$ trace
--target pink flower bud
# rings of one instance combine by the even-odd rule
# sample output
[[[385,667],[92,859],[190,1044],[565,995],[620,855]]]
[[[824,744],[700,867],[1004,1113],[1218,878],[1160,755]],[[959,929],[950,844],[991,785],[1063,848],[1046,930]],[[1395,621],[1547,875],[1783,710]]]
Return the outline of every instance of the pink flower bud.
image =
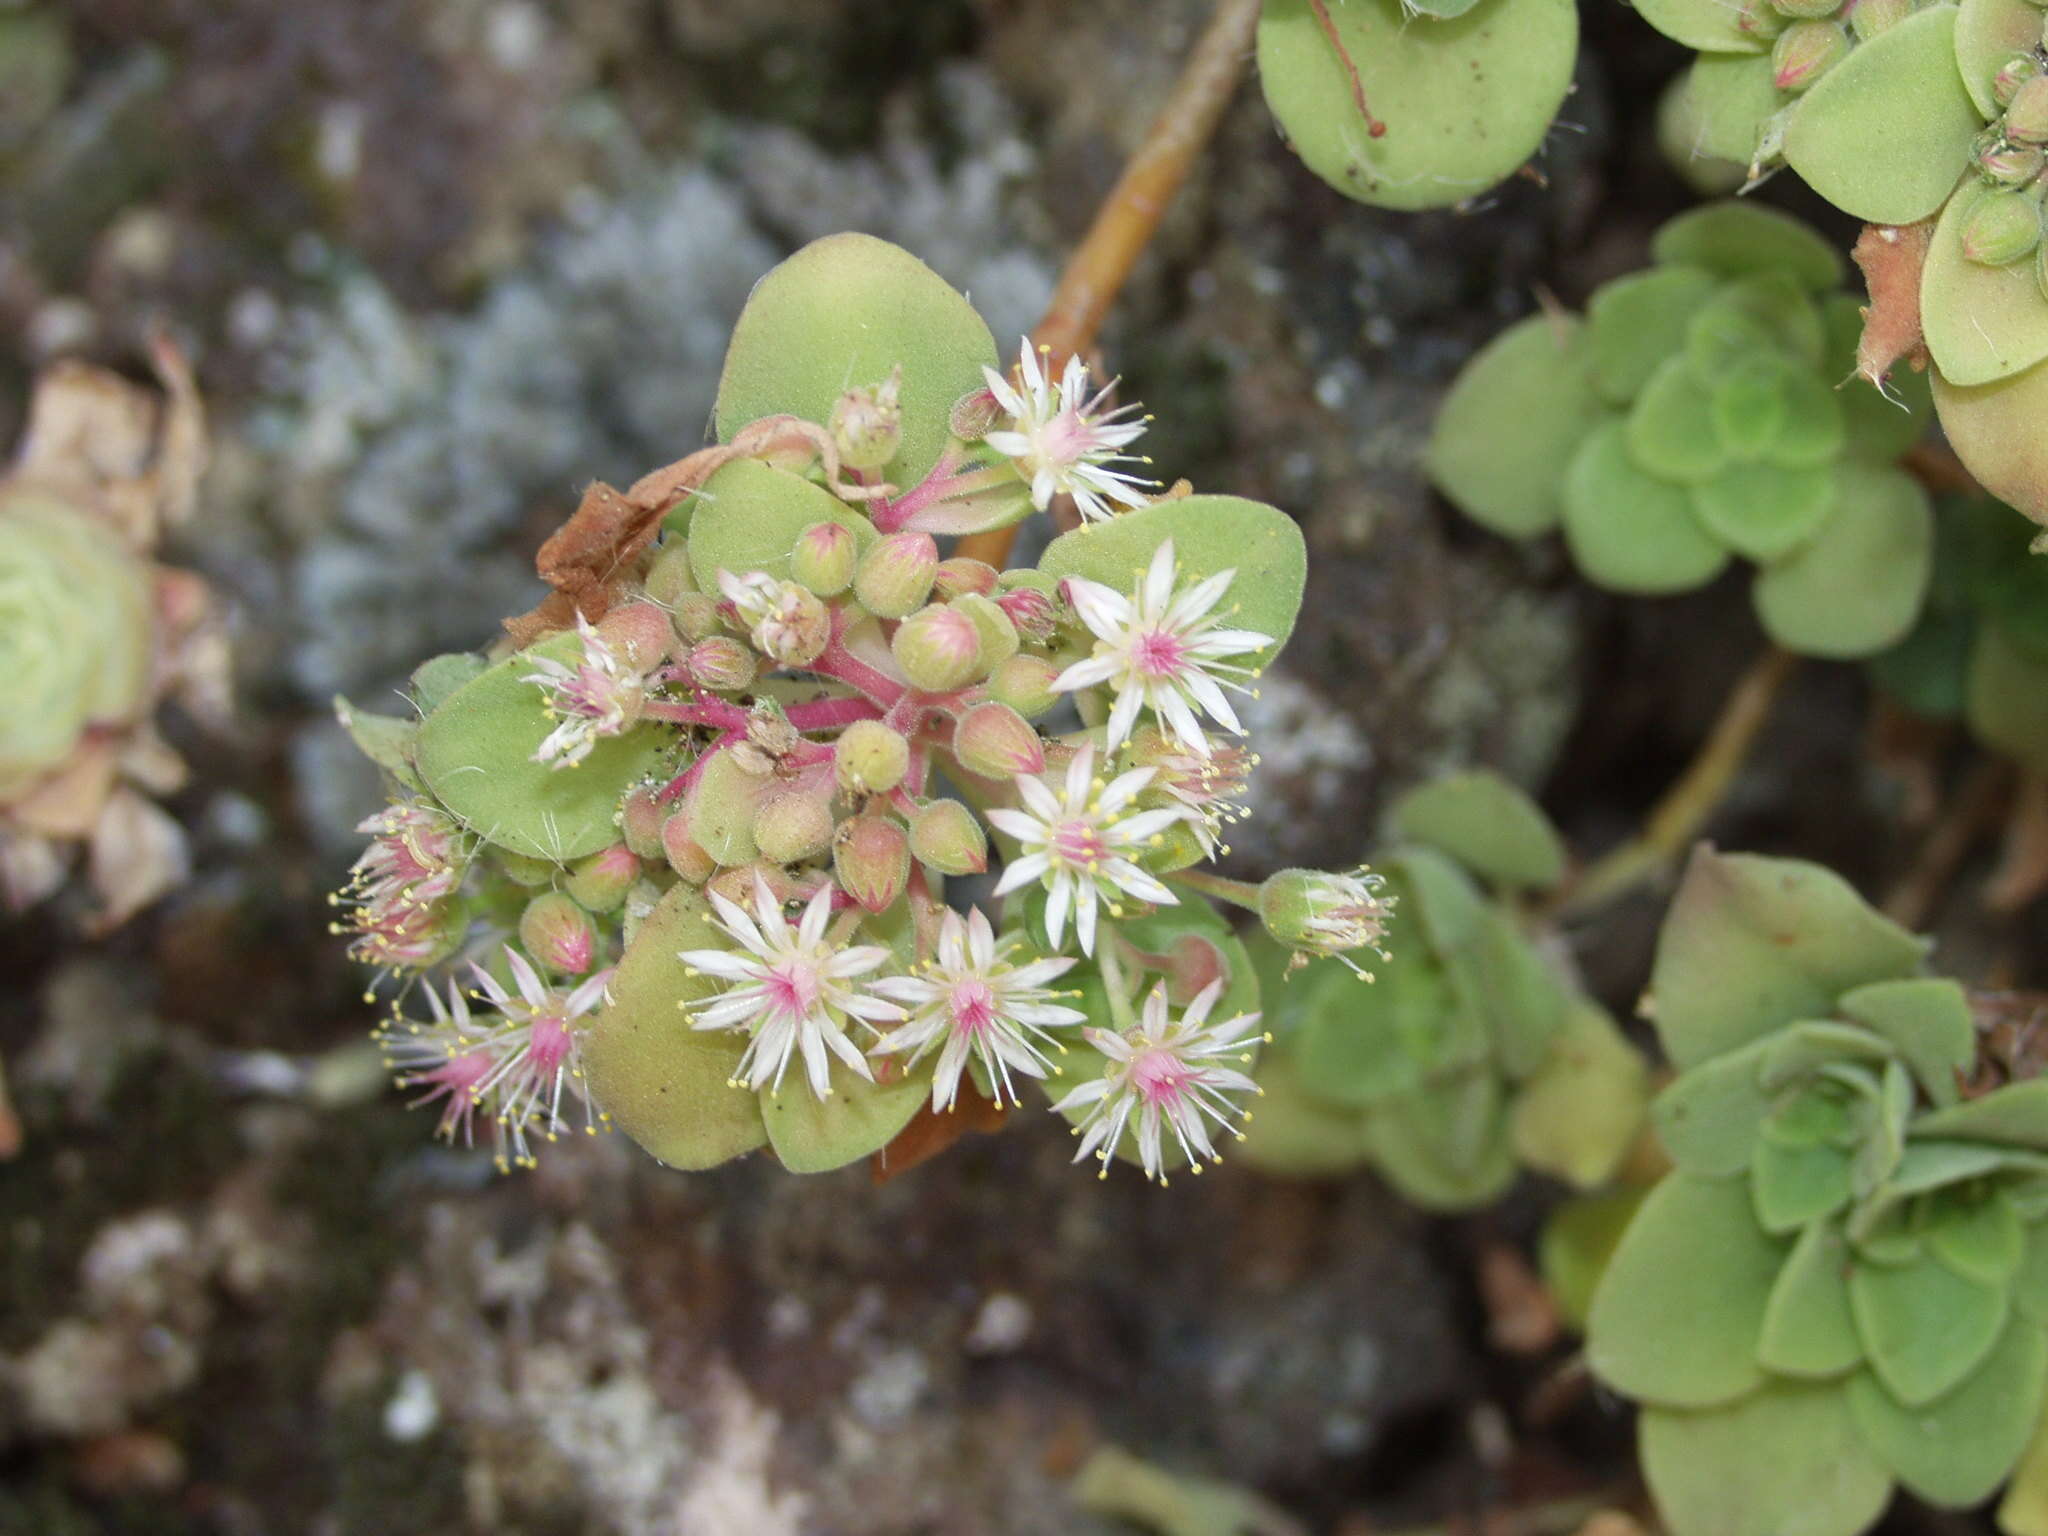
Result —
[[[641,861],[623,841],[590,856],[573,866],[564,888],[580,906],[595,914],[615,911],[625,900],[628,892],[640,875]]]
[[[835,823],[826,799],[821,796],[790,794],[766,798],[754,815],[753,836],[761,855],[775,863],[792,864],[821,854],[831,845]]]
[[[983,387],[968,393],[955,402],[949,415],[949,427],[953,436],[970,443],[980,441],[1006,414],[990,389]]]
[[[695,593],[697,588],[686,542],[673,539],[663,545],[649,569],[643,583],[649,599],[665,608],[672,610],[677,600],[686,594]]]
[[[569,896],[556,890],[535,897],[525,908],[519,921],[519,942],[529,956],[543,969],[562,975],[580,975],[592,969],[596,956],[596,933],[589,915]]]
[[[791,573],[794,580],[820,597],[829,597],[844,591],[853,579],[858,553],[857,539],[852,530],[843,524],[828,521],[812,525],[799,536],[791,555]]]
[[[1004,610],[993,600],[980,594],[968,593],[954,599],[949,606],[972,622],[980,638],[971,679],[985,678],[999,665],[1018,652],[1020,636]]]
[[[946,875],[961,876],[983,872],[987,866],[987,839],[982,827],[966,806],[953,799],[938,799],[919,807],[910,822],[909,837],[911,853],[919,860]]]
[[[861,604],[880,618],[900,618],[917,610],[929,598],[939,562],[937,546],[930,534],[907,531],[877,541],[860,560],[854,580],[854,593]]]
[[[1986,266],[2007,266],[2032,254],[2042,241],[2042,206],[2025,191],[1991,191],[1983,195],[1965,218],[1961,234],[1961,250],[1967,260]]]
[[[643,674],[659,666],[665,658],[675,638],[671,617],[667,610],[650,602],[635,602],[613,609],[596,627],[599,636],[628,667]]]
[[[1060,669],[1044,658],[1028,654],[1019,654],[1004,662],[992,673],[988,683],[988,692],[991,699],[1009,706],[1028,719],[1035,719],[1049,712],[1061,696],[1052,689]]]
[[[972,619],[951,605],[931,605],[917,611],[900,624],[892,640],[892,652],[905,677],[920,691],[935,693],[947,692],[965,685],[974,675],[982,647],[981,633]]]
[[[901,441],[901,410],[899,401],[901,366],[894,367],[888,379],[879,385],[848,390],[834,404],[828,425],[842,464],[856,470],[878,470],[894,458]]]
[[[853,795],[884,794],[900,785],[908,770],[909,744],[905,737],[878,720],[858,721],[846,727],[834,745],[835,776],[841,788]]]
[[[981,561],[966,557],[944,559],[937,568],[932,592],[935,599],[948,601],[966,594],[988,595],[993,592],[999,576],[995,568]]]
[[[1052,597],[1032,587],[1018,586],[997,596],[995,600],[1009,618],[1025,643],[1042,644],[1051,638],[1058,626],[1060,610]]]
[[[1868,41],[1888,30],[1914,12],[1914,0],[1849,0],[1847,15],[1851,28],[1858,41]]]
[[[1811,86],[1827,69],[1847,55],[1851,44],[1846,30],[1839,23],[1817,20],[1803,20],[1792,23],[1778,38],[1773,49],[1774,82],[1780,90],[1800,92]]]
[[[1037,775],[1045,768],[1045,748],[1039,735],[1018,711],[1003,703],[989,702],[973,706],[960,717],[953,743],[954,754],[965,770],[981,777],[1007,781],[1019,775]]]
[[[703,687],[716,692],[736,692],[746,689],[754,680],[757,670],[754,655],[747,647],[731,637],[713,636],[695,643],[686,654],[686,665],[692,679]]]
[[[861,815],[840,824],[834,846],[834,869],[840,885],[853,900],[869,912],[878,913],[893,905],[907,885],[910,867],[909,838],[900,823],[878,815]]]
[[[2014,53],[2000,67],[1992,80],[1992,93],[1997,104],[2002,108],[2010,105],[2022,84],[2042,75],[2043,69],[2039,59],[2031,52]]]
[[[656,799],[657,792],[653,787],[639,786],[628,792],[622,804],[620,827],[627,848],[642,860],[657,860],[664,857],[663,828],[670,810]]]
[[[2011,100],[2006,106],[2002,122],[2007,138],[2017,143],[2032,144],[2048,144],[2048,75],[2037,75],[2018,85]]]
[[[687,813],[679,812],[670,816],[663,826],[661,838],[664,854],[670,866],[679,876],[693,884],[700,884],[711,877],[718,867],[709,852],[691,838]]]

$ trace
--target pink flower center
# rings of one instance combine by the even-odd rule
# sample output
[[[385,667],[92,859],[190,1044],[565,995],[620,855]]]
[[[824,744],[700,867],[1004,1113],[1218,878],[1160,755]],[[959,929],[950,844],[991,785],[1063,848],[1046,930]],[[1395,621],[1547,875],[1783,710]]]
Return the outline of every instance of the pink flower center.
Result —
[[[541,1013],[534,1018],[530,1032],[529,1059],[532,1077],[538,1080],[552,1079],[568,1059],[574,1046],[574,1037],[566,1018],[552,1013]]]
[[[1105,860],[1110,851],[1099,830],[1092,821],[1084,818],[1075,818],[1058,823],[1052,828],[1048,848],[1055,858],[1065,863],[1091,868]]]
[[[796,1018],[803,1018],[816,1011],[820,997],[819,979],[813,967],[790,960],[772,968],[763,983],[770,1013]]]
[[[951,990],[949,1003],[957,1032],[978,1038],[989,1030],[995,1019],[994,995],[986,982],[978,978],[967,978],[956,983]]]
[[[1136,637],[1131,649],[1133,668],[1145,677],[1160,678],[1175,676],[1185,669],[1186,649],[1180,637],[1167,630],[1153,630]]]
[[[1072,466],[1100,447],[1092,425],[1077,409],[1069,406],[1048,421],[1038,436],[1037,446],[1046,460],[1056,466]]]
[[[1134,1090],[1148,1103],[1156,1105],[1179,1098],[1196,1074],[1170,1052],[1155,1049],[1143,1051],[1133,1059],[1130,1070],[1130,1082]]]

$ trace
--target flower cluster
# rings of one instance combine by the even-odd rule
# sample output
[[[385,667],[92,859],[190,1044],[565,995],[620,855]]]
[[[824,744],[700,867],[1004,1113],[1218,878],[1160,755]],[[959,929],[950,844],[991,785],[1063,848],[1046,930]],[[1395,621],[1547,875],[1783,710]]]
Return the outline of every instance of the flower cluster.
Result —
[[[1238,1127],[1259,1025],[1257,977],[1211,897],[1260,912],[1261,888],[1208,872],[1255,761],[1235,706],[1291,629],[1306,565],[1299,534],[1280,512],[1229,498],[1149,499],[1128,467],[1145,422],[1090,384],[1087,365],[1026,349],[1008,375],[977,358],[934,392],[916,363],[924,336],[906,338],[904,361],[809,417],[768,412],[733,429],[706,476],[648,477],[686,490],[659,537],[618,560],[603,592],[506,659],[438,658],[414,682],[422,720],[369,738],[406,797],[363,827],[374,839],[346,891],[356,956],[409,977],[463,965],[474,987],[420,986],[426,1018],[395,1017],[380,1031],[398,1078],[440,1109],[442,1134],[467,1144],[488,1126],[500,1163],[518,1166],[578,1108],[587,1126],[611,1119],[665,1162],[698,1167],[765,1143],[792,1168],[830,1167],[885,1148],[913,1116],[1015,1110],[1036,1081],[1049,1107],[1080,1120],[1083,1156],[1130,1158],[1152,1178],[1215,1158],[1220,1132]],[[1006,570],[939,548],[938,536],[1012,521],[1067,495],[1085,524],[1050,544],[1037,567]],[[1286,941],[1313,955],[1379,948],[1385,911],[1364,874],[1317,888],[1314,921],[1293,924]],[[947,899],[946,880],[994,873],[984,907]]]

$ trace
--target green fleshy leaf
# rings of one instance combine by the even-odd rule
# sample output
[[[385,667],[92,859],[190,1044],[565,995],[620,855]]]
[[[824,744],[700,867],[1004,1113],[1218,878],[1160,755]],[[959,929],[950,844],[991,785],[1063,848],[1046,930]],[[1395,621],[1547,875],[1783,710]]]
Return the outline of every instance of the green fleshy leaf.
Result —
[[[2015,1319],[1983,1367],[1957,1389],[1935,1402],[1911,1409],[1901,1406],[1868,1371],[1849,1382],[1848,1402],[1859,1433],[1907,1488],[1932,1505],[1958,1509],[1982,1502],[2004,1481],[2025,1449],[2048,1385],[2048,1337],[2037,1327]]]
[[[1775,445],[1787,414],[1786,392],[1781,386],[1788,369],[1757,366],[1731,372],[1718,380],[1711,391],[1712,414],[1716,432],[1729,455],[1749,461],[1761,457]]]
[[[1483,1068],[1377,1104],[1368,1117],[1368,1130],[1378,1170],[1404,1199],[1428,1209],[1451,1211],[1473,1209],[1498,1199],[1515,1180],[1516,1167],[1503,1114],[1499,1081]]]
[[[1131,593],[1159,544],[1171,537],[1183,584],[1190,585],[1227,569],[1237,573],[1218,611],[1230,626],[1272,636],[1273,645],[1235,660],[1255,670],[1265,667],[1285,644],[1300,608],[1306,575],[1306,549],[1294,520],[1270,506],[1236,497],[1197,494],[1125,513],[1105,523],[1089,524],[1053,539],[1038,562],[1040,571],[1056,580],[1076,575],[1105,584],[1120,593]]]
[[[1562,878],[1567,857],[1562,841],[1539,806],[1523,790],[1492,769],[1473,769],[1436,778],[1404,794],[1391,809],[1389,823],[1401,839],[1427,844],[1452,856],[1478,875],[1508,887],[1538,889],[1553,886]]]
[[[1694,852],[1661,931],[1651,982],[1651,1015],[1667,1053],[1681,1070],[1765,1036],[1789,1023],[1829,1013],[1838,995],[1858,985],[1904,977],[1918,970],[1925,943],[1868,907],[1847,883],[1819,866],[1799,861],[1718,852],[1704,845]]]
[[[1496,533],[1521,539],[1550,531],[1560,516],[1559,487],[1575,449],[1601,417],[1590,376],[1585,326],[1575,316],[1539,314],[1517,323],[1493,339],[1464,366],[1439,409],[1427,451],[1426,466],[1431,481],[1467,515]]]
[[[1930,499],[1918,482],[1904,471],[1846,459],[1829,471],[1813,471],[1834,486],[1828,503],[1837,509],[1810,542],[1759,572],[1752,591],[1756,612],[1767,634],[1790,651],[1830,659],[1850,659],[1878,653],[1908,636],[1918,618],[1934,565],[1934,522]]]
[[[1996,73],[2013,54],[2032,51],[2042,40],[2042,11],[2025,0],[1962,0],[1956,17],[1953,44],[1958,73],[1979,115],[1988,122],[1996,119],[2003,113],[1991,86]]]
[[[769,1143],[784,1166],[793,1174],[825,1172],[858,1162],[881,1150],[900,1133],[931,1095],[931,1066],[929,1061],[885,1084],[861,1078],[836,1061],[831,1068],[832,1095],[818,1100],[803,1078],[801,1061],[795,1062],[780,1093],[763,1089],[758,1100]]]
[[[1772,1042],[1768,1038],[1716,1056],[1690,1067],[1658,1094],[1651,1106],[1651,1115],[1661,1140],[1680,1170],[1704,1177],[1723,1177],[1746,1171],[1771,1105],[1771,1097],[1760,1084],[1760,1065]]]
[[[1932,1257],[1961,1276],[2004,1288],[2017,1276],[2026,1253],[2026,1233],[2015,1206],[2002,1192],[1994,1188],[1983,1192],[1981,1198],[1951,1198],[1943,1202],[1926,1229],[1925,1238]]]
[[[608,987],[609,1004],[595,1016],[582,1045],[582,1060],[593,1098],[625,1134],[660,1162],[685,1170],[709,1168],[765,1145],[767,1138],[756,1093],[730,1085],[745,1049],[745,1035],[726,1031],[697,1031],[690,1026],[682,1005],[703,1000],[719,988],[712,978],[691,974],[677,956],[683,950],[726,947],[730,940],[712,924],[702,892],[685,884],[672,888],[638,928]]]
[[[1451,21],[1414,16],[1396,0],[1354,0],[1328,10],[1371,110],[1387,129],[1375,139],[1358,112],[1351,75],[1306,0],[1266,0],[1257,30],[1258,71],[1269,108],[1307,167],[1346,196],[1376,206],[1400,209],[1445,207],[1478,194],[1513,174],[1537,149],[1569,87],[1577,46],[1577,12],[1569,0],[1523,0],[1480,6]]]
[[[1659,264],[1685,263],[1727,278],[1782,272],[1816,293],[1837,287],[1845,277],[1845,266],[1834,246],[1801,220],[1752,201],[1731,199],[1700,206],[1665,223],[1652,240],[1652,257]],[[1765,78],[1770,76],[1769,60],[1760,60]]]
[[[2005,1536],[2048,1536],[2048,1411],[2044,1411],[2034,1429],[2031,1440],[2014,1470],[2008,1490],[1997,1511],[1998,1526]]]
[[[1822,300],[1827,339],[1827,358],[1815,383],[1841,379],[1840,387],[1829,392],[1840,408],[1845,431],[1842,449],[1852,455],[1885,460],[1897,459],[1923,436],[1934,412],[1928,372],[1895,366],[1882,393],[1856,372],[1857,352],[1863,328],[1862,304],[1854,295],[1835,293]]]
[[[455,692],[421,725],[415,756],[420,775],[434,797],[484,839],[512,852],[562,863],[593,854],[617,840],[616,813],[626,790],[656,769],[674,739],[672,731],[645,724],[597,743],[587,757],[571,768],[557,769],[533,761],[533,754],[553,728],[538,686],[525,680],[538,657],[573,663],[583,654],[579,636],[564,632],[503,660]]]
[[[721,751],[707,764],[692,790],[688,814],[690,837],[720,865],[735,866],[750,863],[758,854],[752,828],[761,803],[773,781],[770,777],[747,772],[731,751]]]
[[[1853,1268],[1848,1282],[1852,1309],[1872,1367],[1886,1391],[1907,1407],[1920,1407],[1953,1390],[1984,1362],[2006,1324],[2009,1309],[2005,1289],[1962,1277],[1924,1254],[1916,1263],[1894,1267],[1864,1263]]]
[[[1975,1057],[1976,1036],[1966,993],[1959,983],[1947,978],[1912,978],[1853,989],[1839,1000],[1842,1013],[1890,1041],[1912,1070],[1923,1091],[1936,1106],[1954,1103],[1957,1096],[1957,1073],[1968,1069]]]
[[[1513,918],[1499,908],[1485,909],[1471,943],[1448,960],[1448,977],[1466,1012],[1483,1022],[1496,1062],[1510,1080],[1519,1080],[1534,1071],[1550,1054],[1567,1009],[1567,994],[1546,963],[1520,931]]]
[[[1738,27],[1739,9],[1713,0],[1638,0],[1634,8],[1640,17],[1665,36],[1704,53],[1754,53],[1767,46]]]
[[[1618,418],[1594,430],[1573,457],[1564,483],[1564,533],[1573,558],[1586,577],[1606,589],[1637,595],[1660,595],[1694,589],[1713,579],[1729,562],[1729,551],[1696,518],[1689,495],[1682,487],[1644,473],[1629,454],[1626,429]]]
[[[1871,223],[1903,225],[1929,217],[1941,206],[1962,173],[1982,121],[1956,69],[1953,41],[1956,7],[1943,4],[1916,13],[1862,44],[1822,75],[1800,100],[1787,127],[1784,150],[1787,161],[1818,194],[1854,217]]]
[[[1779,561],[1820,532],[1838,505],[1836,479],[1829,469],[1780,469],[1772,465],[1731,464],[1710,480],[1692,487],[1690,504],[1701,522],[1734,550],[1761,564]]]
[[[1659,478],[1697,486],[1722,472],[1728,457],[1713,426],[1710,393],[1683,355],[1670,357],[1651,377],[1631,409],[1626,426],[1629,454],[1646,473]]]
[[[485,657],[471,652],[454,652],[434,656],[415,669],[411,676],[409,692],[422,716],[430,714],[458,689],[482,674],[489,664]]]
[[[1929,1112],[1914,1123],[1913,1132],[1916,1137],[1949,1138],[2048,1152],[2048,1078],[2036,1078],[2010,1084],[1980,1097]]]
[[[1380,860],[1384,871],[1400,893],[1404,911],[1416,922],[1434,955],[1446,958],[1474,940],[1487,908],[1483,894],[1459,865],[1429,847],[1402,848]]]
[[[1786,99],[1775,83],[1775,67],[1767,52],[1760,54],[1736,53],[1703,54],[1695,60],[1683,79],[1686,107],[1693,124],[1694,153],[1746,167],[1756,155],[1767,121],[1778,112]],[[1710,265],[1695,248],[1683,257],[1699,265]]]
[[[1648,1065],[1604,1012],[1582,1000],[1568,1008],[1549,1057],[1519,1091],[1510,1121],[1516,1152],[1525,1165],[1583,1189],[1596,1187],[1610,1180],[1640,1131],[1648,1092]]]
[[[908,251],[868,235],[847,232],[812,242],[772,269],[755,287],[734,329],[721,377],[715,416],[721,442],[758,418],[787,414],[824,425],[839,396],[850,387],[880,384],[901,365],[902,444],[884,477],[905,489],[929,472],[948,440],[950,409],[961,396],[984,387],[981,369],[997,363],[997,344],[968,301]]]
[[[1853,1255],[1837,1223],[1815,1222],[1799,1235],[1775,1283],[1766,1309],[1757,1359],[1769,1371],[1787,1376],[1825,1378],[1843,1375],[1863,1362],[1865,1352],[1850,1309],[1846,1277]]]
[[[1825,353],[1826,333],[1821,313],[1811,296],[1791,274],[1771,270],[1728,282],[1713,302],[1699,310],[1688,325],[1686,354],[1702,380],[1716,380],[1729,371],[1754,367],[1761,358],[1772,358],[1817,366]]]
[[[1780,376],[1784,410],[1776,435],[1761,455],[1769,462],[1783,468],[1807,468],[1828,464],[1840,455],[1847,443],[1847,419],[1841,396],[1815,373],[1789,368]]]
[[[1660,365],[1683,347],[1689,318],[1718,290],[1719,278],[1697,267],[1663,264],[1610,281],[1595,292],[1588,305],[1587,328],[1588,352],[1595,386],[1608,402],[1624,407],[1643,389]]]
[[[706,482],[698,497],[699,507],[692,520],[688,546],[692,570],[701,591],[719,594],[718,574],[722,569],[740,575],[760,570],[785,581],[790,575],[790,556],[797,539],[810,525],[834,521],[854,531],[858,549],[865,549],[876,537],[868,520],[813,482],[758,460],[742,459],[724,466]]]
[[[1701,1179],[1679,1171],[1666,1177],[1647,1199],[1616,1252],[1591,1304],[1588,1355],[1594,1371],[1615,1389],[1653,1404],[1704,1409],[1731,1403],[1756,1391],[1766,1379],[1754,1356],[1764,1313],[1787,1249],[1758,1227],[1742,1181]]]
[[[1771,1037],[1762,1055],[1758,1074],[1761,1087],[1770,1094],[1806,1080],[1825,1067],[1837,1062],[1860,1062],[1879,1066],[1890,1058],[1893,1050],[1886,1038],[1857,1026],[1824,1021],[1808,1021],[1795,1024]]]
[[[1935,406],[1943,429],[1956,453],[1984,489],[2037,524],[2048,524],[2048,435],[2037,431],[2039,422],[2048,416],[2048,362],[1991,385],[1964,387],[1951,383],[1936,369],[1928,370]]]
[[[1963,252],[1963,231],[1974,210],[1991,189],[1966,185],[1947,203],[1929,248],[1920,286],[1922,324],[1928,348],[1945,381],[1960,387],[1990,384],[2015,375],[2048,357],[2048,301],[2039,290],[2031,257],[1997,267],[1971,260]]]
[[[2048,1219],[2036,1219],[2027,1228],[2025,1254],[2012,1288],[2017,1310],[2036,1324],[2048,1327]]]
[[[1852,1536],[1874,1524],[1891,1496],[1890,1472],[1855,1432],[1843,1390],[1832,1384],[1776,1382],[1740,1404],[1714,1412],[1645,1411],[1639,1425],[1639,1450],[1644,1472],[1671,1536]]]
[[[1757,1143],[1751,1174],[1751,1190],[1759,1223],[1773,1235],[1788,1235],[1845,1207],[1851,1199],[1850,1155],[1841,1148],[1826,1145],[1790,1146],[1767,1136]]]
[[[1389,961],[1375,968],[1375,983],[1359,988],[1340,967],[1333,967],[1310,982],[1305,975],[1288,984],[1305,987],[1309,1003],[1293,1038],[1304,1077],[1317,1096],[1335,1106],[1358,1109],[1414,1089],[1421,1079],[1421,1065],[1408,1042],[1424,1042],[1444,1032],[1454,1002],[1442,973],[1412,946],[1395,948]]]
[[[1270,1047],[1261,1054],[1256,1077],[1262,1090],[1239,1151],[1249,1165],[1266,1173],[1295,1178],[1320,1178],[1340,1176],[1366,1163],[1370,1156],[1370,1139],[1364,1114],[1334,1107],[1312,1090],[1293,1049]]]
[[[1868,665],[1874,683],[1903,708],[1926,719],[1951,720],[1962,714],[1967,696],[1967,674],[1977,632],[1973,617],[1965,613],[1929,613],[1903,642],[1871,659]]]
[[[1906,1145],[1898,1163],[1881,1188],[1860,1203],[1849,1219],[1850,1238],[1883,1263],[1917,1262],[1925,1252],[1918,1228],[1901,1226],[1912,1198],[2014,1169],[2025,1171],[2031,1161],[2040,1165],[2038,1171],[2048,1171],[2048,1160],[2036,1153],[1982,1142],[1913,1140]]]
[[[2010,509],[1988,498],[1978,498],[1951,509],[1946,525],[1954,551],[1944,551],[1954,561],[1965,598],[2004,639],[2033,662],[2048,667],[2048,562],[2025,554],[2028,528]]]
[[[1622,1237],[1649,1191],[1630,1188],[1568,1199],[1556,1206],[1545,1220],[1538,1244],[1539,1268],[1545,1283],[1567,1323],[1583,1334],[1594,1293]]]
[[[361,710],[337,694],[333,701],[336,718],[357,748],[375,764],[407,787],[417,789],[422,785],[413,761],[420,724],[418,720],[371,714]]]
[[[1967,679],[1966,714],[1971,730],[1988,746],[2034,772],[2048,772],[2048,666],[2031,659],[2008,640],[1995,626],[1979,626]]]

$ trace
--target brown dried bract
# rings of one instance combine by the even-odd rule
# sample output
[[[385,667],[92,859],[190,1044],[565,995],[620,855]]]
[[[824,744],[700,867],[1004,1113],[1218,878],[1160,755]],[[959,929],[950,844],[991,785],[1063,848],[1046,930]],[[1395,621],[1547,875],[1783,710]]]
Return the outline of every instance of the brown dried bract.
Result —
[[[899,1134],[871,1158],[871,1181],[878,1186],[949,1149],[953,1144],[970,1132],[988,1134],[1000,1130],[1007,1118],[1009,1110],[985,1098],[966,1084],[951,1111],[936,1113],[927,1102]]]
[[[1933,219],[1906,226],[1866,225],[1851,252],[1864,277],[1872,302],[1862,310],[1865,323],[1857,354],[1857,372],[1880,391],[1891,368],[1902,358],[1917,371],[1926,368],[1928,357],[1922,333],[1919,296],[1921,276],[1934,230]]]

